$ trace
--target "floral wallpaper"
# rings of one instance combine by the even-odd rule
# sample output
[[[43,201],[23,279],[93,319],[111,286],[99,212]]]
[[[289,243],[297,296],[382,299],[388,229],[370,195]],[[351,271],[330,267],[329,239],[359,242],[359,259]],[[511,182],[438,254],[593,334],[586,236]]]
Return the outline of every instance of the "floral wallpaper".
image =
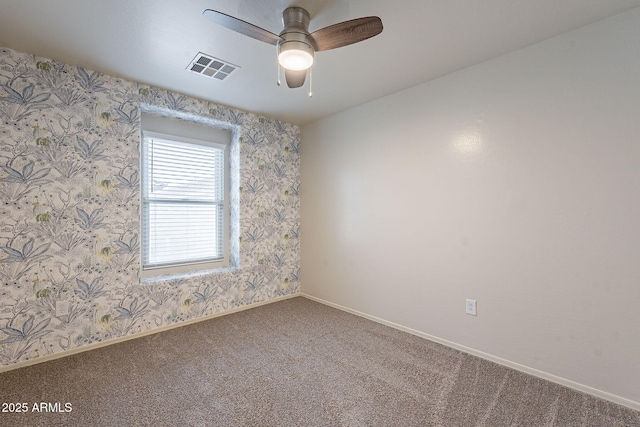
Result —
[[[7,49],[0,49],[0,330],[0,365],[7,365],[236,308],[299,292],[299,130],[296,126],[166,91]],[[216,124],[233,130],[239,161],[237,165],[235,262],[240,266],[215,273],[177,277],[141,284],[138,278],[139,262],[139,126],[141,110],[195,121]],[[68,315],[56,316],[56,301],[68,301]]]

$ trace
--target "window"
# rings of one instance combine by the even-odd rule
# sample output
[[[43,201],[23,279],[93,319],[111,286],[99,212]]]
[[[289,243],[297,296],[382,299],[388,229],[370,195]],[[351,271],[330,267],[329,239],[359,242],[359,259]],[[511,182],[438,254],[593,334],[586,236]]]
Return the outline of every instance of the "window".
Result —
[[[141,242],[142,278],[229,266],[229,134],[223,130],[177,120],[144,115],[142,120],[141,173]]]

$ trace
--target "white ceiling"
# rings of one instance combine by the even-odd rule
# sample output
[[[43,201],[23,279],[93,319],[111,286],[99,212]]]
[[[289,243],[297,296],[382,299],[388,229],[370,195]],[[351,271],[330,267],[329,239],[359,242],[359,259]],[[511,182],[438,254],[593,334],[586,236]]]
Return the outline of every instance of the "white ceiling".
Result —
[[[639,6],[640,0],[248,0],[0,0],[0,46],[25,52],[140,82],[297,124],[303,124],[418,84]],[[229,14],[276,33],[281,30],[281,11],[289,5],[304,6],[311,14],[311,31],[345,20],[372,15],[381,17],[385,29],[381,35],[352,46],[317,53],[313,73],[313,98],[307,98],[308,82],[300,90],[277,86],[276,52],[274,47],[232,32],[203,18],[202,13],[207,7]],[[199,51],[242,67],[224,81],[218,81],[187,71],[186,67]]]

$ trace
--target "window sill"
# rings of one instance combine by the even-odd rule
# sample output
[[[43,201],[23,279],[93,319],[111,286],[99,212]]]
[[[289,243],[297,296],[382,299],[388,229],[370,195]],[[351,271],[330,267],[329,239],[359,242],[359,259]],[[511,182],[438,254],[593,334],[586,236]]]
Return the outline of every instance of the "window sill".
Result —
[[[236,272],[240,270],[240,267],[230,266],[212,269],[204,270],[200,270],[188,272],[144,278],[140,279],[140,285],[154,284],[173,280],[184,279],[203,276],[208,275],[213,275]]]

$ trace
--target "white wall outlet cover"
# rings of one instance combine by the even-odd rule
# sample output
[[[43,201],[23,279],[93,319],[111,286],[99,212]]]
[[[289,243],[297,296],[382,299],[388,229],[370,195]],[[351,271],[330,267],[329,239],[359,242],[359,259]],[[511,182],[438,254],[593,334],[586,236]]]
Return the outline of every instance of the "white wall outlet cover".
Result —
[[[476,300],[468,299],[466,301],[466,314],[476,316]]]
[[[63,316],[67,316],[69,313],[69,305],[68,301],[64,300],[57,300],[55,304],[56,317]]]

